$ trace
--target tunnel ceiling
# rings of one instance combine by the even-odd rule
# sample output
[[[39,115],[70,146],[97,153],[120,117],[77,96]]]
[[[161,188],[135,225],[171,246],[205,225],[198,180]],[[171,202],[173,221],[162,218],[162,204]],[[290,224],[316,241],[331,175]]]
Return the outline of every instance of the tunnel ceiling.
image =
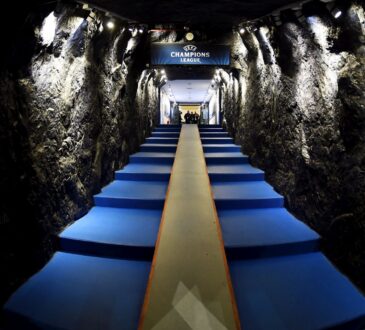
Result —
[[[277,9],[296,2],[291,0],[199,0],[162,0],[149,1],[143,0],[128,1],[126,0],[93,0],[84,2],[96,6],[117,14],[127,19],[151,24],[174,23],[188,23],[194,25],[198,25],[207,23],[211,25],[222,25],[231,26],[248,19],[253,19],[261,17]]]

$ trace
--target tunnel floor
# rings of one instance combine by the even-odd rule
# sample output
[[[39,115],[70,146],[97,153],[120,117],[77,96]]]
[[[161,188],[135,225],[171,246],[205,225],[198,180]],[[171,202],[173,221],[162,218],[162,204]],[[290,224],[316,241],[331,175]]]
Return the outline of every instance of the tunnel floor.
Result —
[[[221,126],[182,125],[184,126],[158,126],[138,152],[130,157],[130,163],[115,174],[115,180],[94,197],[95,205],[88,214],[64,230],[59,237],[59,250],[47,265],[14,293],[5,306],[5,313],[9,329],[246,329],[250,330],[269,329],[362,329],[365,325],[365,299],[344,275],[335,268],[320,251],[320,236],[298,220],[284,208],[284,199],[264,179],[264,172],[249,165],[249,160]]]

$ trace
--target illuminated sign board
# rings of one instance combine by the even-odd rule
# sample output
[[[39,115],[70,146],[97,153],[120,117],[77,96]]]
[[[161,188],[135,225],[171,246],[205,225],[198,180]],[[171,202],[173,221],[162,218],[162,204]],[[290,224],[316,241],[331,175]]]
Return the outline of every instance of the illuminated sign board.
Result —
[[[151,65],[207,65],[222,66],[230,64],[230,47],[225,45],[192,44],[182,43],[153,43],[151,47]]]

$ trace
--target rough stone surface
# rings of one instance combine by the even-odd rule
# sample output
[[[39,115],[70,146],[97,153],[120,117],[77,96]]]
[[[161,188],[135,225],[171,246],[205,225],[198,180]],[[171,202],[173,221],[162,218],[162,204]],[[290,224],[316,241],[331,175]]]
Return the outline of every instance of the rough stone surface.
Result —
[[[232,60],[238,73],[221,71],[220,75],[225,79],[222,89],[226,126],[246,153],[250,155],[253,164],[265,170],[268,180],[286,199],[286,206],[296,215],[324,236],[324,249],[336,264],[365,291],[365,143],[365,100],[364,11],[362,6],[353,4],[338,23],[328,17],[309,16],[304,24],[289,22],[278,28],[263,27],[255,33],[236,34],[232,50]]]
[[[67,225],[87,212],[92,205],[92,196],[113,179],[114,171],[126,164],[129,155],[136,151],[157,121],[158,99],[156,73],[152,70],[146,70],[146,48],[149,42],[147,36],[116,27],[113,31],[100,29],[102,16],[97,14],[95,18],[87,20],[78,16],[74,6],[57,7],[55,33],[49,44],[45,44],[42,21],[49,12],[43,14],[43,19],[32,20],[28,27],[32,32],[33,56],[22,62],[21,70],[1,70],[0,87],[0,265],[1,270],[0,303],[4,301],[13,290],[47,261],[54,251],[55,236]]]

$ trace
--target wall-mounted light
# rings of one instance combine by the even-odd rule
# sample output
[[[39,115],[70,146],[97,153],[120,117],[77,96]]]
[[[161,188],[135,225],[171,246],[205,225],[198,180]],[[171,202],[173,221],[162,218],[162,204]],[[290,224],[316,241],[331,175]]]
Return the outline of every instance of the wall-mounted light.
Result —
[[[127,29],[131,32],[133,32],[133,28],[131,27],[130,27]]]
[[[333,17],[337,19],[342,15],[342,11],[340,9],[336,8],[334,8],[331,12],[331,13],[333,16]]]
[[[115,23],[111,20],[110,20],[106,23],[106,27],[111,30],[115,28]]]
[[[167,74],[166,73],[164,69],[163,69],[159,72],[163,75]]]
[[[139,28],[138,32],[141,34],[143,34],[144,30],[143,28]]]
[[[242,27],[239,29],[239,32],[241,35],[245,33],[246,30]]]

